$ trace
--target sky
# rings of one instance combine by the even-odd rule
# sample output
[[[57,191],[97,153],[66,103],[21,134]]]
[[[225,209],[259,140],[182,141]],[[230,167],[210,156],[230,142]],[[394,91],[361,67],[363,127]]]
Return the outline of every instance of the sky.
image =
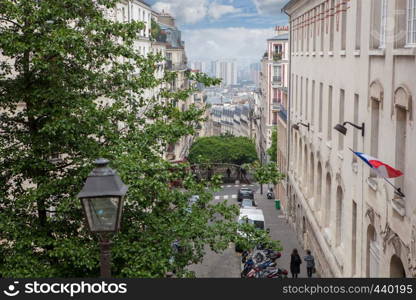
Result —
[[[288,23],[287,16],[281,13],[281,9],[287,0],[146,0],[156,11],[164,11],[173,15],[176,19],[177,25],[181,29],[189,61],[208,61],[226,59],[224,60],[234,59],[241,65],[247,65],[254,62],[259,62],[266,49],[266,40],[274,35],[273,28],[277,25],[282,26]]]

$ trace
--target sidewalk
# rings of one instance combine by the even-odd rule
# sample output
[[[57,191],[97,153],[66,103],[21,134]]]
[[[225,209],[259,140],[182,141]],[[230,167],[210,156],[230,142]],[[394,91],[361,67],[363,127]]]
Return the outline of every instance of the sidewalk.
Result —
[[[266,224],[265,228],[270,228],[270,234],[273,240],[279,240],[282,248],[282,257],[276,261],[278,266],[287,269],[289,273],[289,277],[291,277],[290,270],[290,260],[292,251],[295,247],[297,249],[302,260],[302,263],[300,267],[301,271],[298,277],[307,277],[306,264],[303,259],[306,254],[298,240],[295,232],[286,221],[279,211],[275,209],[275,204],[274,200],[268,200],[266,196],[267,191],[267,187],[263,186],[263,195],[260,194],[260,186],[255,193],[255,201],[257,202],[258,208],[262,209],[264,214]]]

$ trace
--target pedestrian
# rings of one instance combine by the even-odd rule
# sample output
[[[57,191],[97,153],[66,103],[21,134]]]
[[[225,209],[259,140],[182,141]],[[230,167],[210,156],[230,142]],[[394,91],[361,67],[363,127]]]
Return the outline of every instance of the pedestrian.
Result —
[[[228,179],[230,179],[231,175],[231,171],[228,167],[226,171]]]
[[[298,253],[298,251],[297,249],[293,249],[291,256],[290,266],[290,270],[292,274],[292,278],[298,278],[298,274],[300,273],[300,266],[302,262],[302,261]]]
[[[307,272],[308,278],[311,278],[313,273],[315,273],[315,263],[314,258],[311,254],[311,251],[309,250],[306,251],[307,255],[304,257],[305,263],[306,261]]]

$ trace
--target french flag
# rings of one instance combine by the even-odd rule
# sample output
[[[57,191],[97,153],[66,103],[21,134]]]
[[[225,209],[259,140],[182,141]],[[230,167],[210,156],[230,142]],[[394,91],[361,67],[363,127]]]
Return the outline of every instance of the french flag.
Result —
[[[354,152],[355,156],[356,155],[368,165],[372,168],[375,169],[377,173],[381,176],[385,178],[396,178],[401,176],[404,175],[402,172],[382,162],[376,158],[370,156],[360,152]]]

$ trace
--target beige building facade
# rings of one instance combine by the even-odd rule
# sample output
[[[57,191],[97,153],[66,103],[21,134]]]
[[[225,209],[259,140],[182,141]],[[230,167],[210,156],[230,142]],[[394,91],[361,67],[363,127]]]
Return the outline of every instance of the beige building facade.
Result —
[[[288,165],[288,201],[283,207],[286,216],[292,223],[305,247],[311,249],[317,261],[317,268],[322,277],[416,277],[416,160],[414,156],[416,145],[415,110],[414,99],[416,92],[416,1],[410,0],[307,0],[290,0],[283,9],[290,17],[291,60],[288,141],[288,149],[291,156]],[[355,157],[349,148],[373,156],[402,171],[405,175],[392,181],[406,196],[401,197],[394,193],[394,189],[381,178],[376,176],[366,164]],[[334,126],[349,121],[366,130],[360,130],[347,125],[348,130],[345,136],[334,130]],[[292,127],[300,122],[305,125]]]

